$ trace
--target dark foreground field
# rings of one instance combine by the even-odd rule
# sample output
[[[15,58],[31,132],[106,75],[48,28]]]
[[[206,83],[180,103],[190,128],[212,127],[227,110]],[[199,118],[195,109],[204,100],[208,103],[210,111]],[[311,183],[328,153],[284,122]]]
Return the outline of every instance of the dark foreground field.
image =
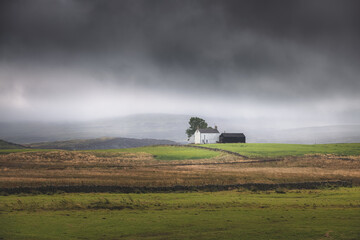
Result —
[[[0,239],[360,239],[360,163],[360,144],[310,146],[282,145],[247,145],[241,144],[223,145],[211,145],[214,150],[177,146],[163,146],[116,150],[86,151],[71,151],[22,149],[0,150]],[[224,148],[227,152],[216,150]]]

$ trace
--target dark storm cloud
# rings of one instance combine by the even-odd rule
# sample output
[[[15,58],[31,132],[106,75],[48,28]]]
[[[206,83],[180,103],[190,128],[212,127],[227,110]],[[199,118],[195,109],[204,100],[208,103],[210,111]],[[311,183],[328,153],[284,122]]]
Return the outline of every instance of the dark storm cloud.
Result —
[[[189,96],[205,96],[209,93],[234,102],[244,98],[268,104],[286,101],[295,103],[318,101],[323,103],[332,98],[352,98],[356,102],[360,85],[359,80],[360,2],[355,0],[317,0],[295,1],[290,0],[276,1],[257,0],[195,1],[185,0],[153,1],[139,0],[117,1],[73,1],[69,0],[49,1],[1,1],[0,24],[0,66],[6,73],[1,76],[2,89],[9,89],[25,98],[38,97],[71,96],[73,89],[96,87],[95,81],[114,88],[123,86],[153,90],[157,93],[172,92]],[[66,82],[70,89],[63,86],[58,82]]]
[[[268,41],[293,41],[306,47],[323,47],[346,54],[346,57],[360,57],[355,54],[359,40],[359,11],[360,5],[358,1],[288,1],[283,1],[50,1],[4,1],[2,9],[2,33],[1,42],[3,47],[18,48],[18,55],[34,54],[43,55],[58,53],[60,59],[75,55],[83,57],[121,58],[121,54],[139,54],[143,57],[148,57],[161,67],[197,68],[201,65],[212,67],[211,63],[222,68],[224,59],[208,56],[208,51],[229,51],[233,53],[236,66],[259,70],[284,66],[273,52],[269,56]],[[241,44],[246,33],[265,38],[249,43]],[[272,65],[271,56],[275,61]]]

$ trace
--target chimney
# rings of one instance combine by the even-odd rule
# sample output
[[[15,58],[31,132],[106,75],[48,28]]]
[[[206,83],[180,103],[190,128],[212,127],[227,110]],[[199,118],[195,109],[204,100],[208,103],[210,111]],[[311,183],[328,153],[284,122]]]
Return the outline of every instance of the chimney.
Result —
[[[216,125],[214,126],[215,130],[217,130],[217,126]]]

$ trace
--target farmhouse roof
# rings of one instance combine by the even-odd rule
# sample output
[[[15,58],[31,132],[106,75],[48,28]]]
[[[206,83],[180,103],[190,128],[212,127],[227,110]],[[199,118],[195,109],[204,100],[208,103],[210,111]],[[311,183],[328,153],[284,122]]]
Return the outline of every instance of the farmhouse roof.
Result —
[[[223,133],[219,136],[226,137],[244,137],[246,136],[242,133]]]
[[[201,132],[199,133],[218,133],[220,132],[216,129],[211,128],[208,128],[204,129],[197,129]]]

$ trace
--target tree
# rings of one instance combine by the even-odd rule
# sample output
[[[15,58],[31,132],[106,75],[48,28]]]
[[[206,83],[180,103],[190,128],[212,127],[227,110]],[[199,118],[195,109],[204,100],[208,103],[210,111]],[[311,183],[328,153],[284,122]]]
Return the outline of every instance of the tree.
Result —
[[[191,117],[189,121],[189,123],[190,127],[186,130],[186,133],[189,138],[193,135],[198,128],[200,129],[207,128],[208,126],[208,125],[204,119],[196,117]]]

